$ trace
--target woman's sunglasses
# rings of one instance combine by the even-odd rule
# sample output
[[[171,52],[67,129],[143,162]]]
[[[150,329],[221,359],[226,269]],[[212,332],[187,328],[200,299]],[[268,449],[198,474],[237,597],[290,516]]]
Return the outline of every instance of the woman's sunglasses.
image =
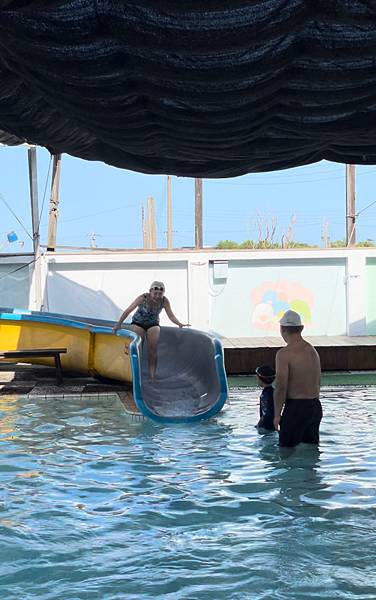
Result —
[[[154,286],[156,287],[151,288],[152,290],[164,292],[164,288],[162,287]]]

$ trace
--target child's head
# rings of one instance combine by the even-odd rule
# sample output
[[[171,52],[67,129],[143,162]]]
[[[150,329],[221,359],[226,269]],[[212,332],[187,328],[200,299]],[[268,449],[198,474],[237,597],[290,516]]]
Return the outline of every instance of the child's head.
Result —
[[[265,387],[272,385],[273,382],[275,378],[275,370],[267,365],[265,365],[257,367],[255,371],[257,376],[258,382],[260,386]]]

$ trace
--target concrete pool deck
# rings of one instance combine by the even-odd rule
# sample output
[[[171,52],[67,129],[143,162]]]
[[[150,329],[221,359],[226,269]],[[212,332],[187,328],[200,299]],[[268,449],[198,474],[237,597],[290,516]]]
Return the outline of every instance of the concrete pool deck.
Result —
[[[89,396],[102,394],[125,393],[130,390],[130,385],[115,382],[105,381],[99,381],[91,377],[86,377],[71,373],[63,373],[63,383],[60,387],[56,385],[55,372],[55,368],[37,365],[0,363],[0,395],[56,396],[73,395],[85,395]]]

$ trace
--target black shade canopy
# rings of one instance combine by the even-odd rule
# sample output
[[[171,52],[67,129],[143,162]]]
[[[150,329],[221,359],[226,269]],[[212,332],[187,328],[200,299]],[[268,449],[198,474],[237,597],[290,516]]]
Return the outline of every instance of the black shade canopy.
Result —
[[[11,145],[25,141],[45,146],[53,153],[64,152],[86,159],[102,161],[120,167],[148,173],[167,173],[185,176],[226,177],[252,172],[287,168],[326,159],[346,163],[376,164],[376,0],[135,0],[131,1],[89,0],[0,0],[0,140]]]

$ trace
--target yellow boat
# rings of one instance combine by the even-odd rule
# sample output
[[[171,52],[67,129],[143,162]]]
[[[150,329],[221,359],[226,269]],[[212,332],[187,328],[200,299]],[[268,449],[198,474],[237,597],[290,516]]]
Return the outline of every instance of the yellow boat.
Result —
[[[113,335],[112,330],[115,322],[90,318],[5,308],[0,310],[0,351],[24,350],[38,348],[67,348],[67,353],[61,355],[62,368],[71,371],[130,383],[132,387],[134,404],[139,415],[163,422],[185,422],[206,419],[216,414],[223,408],[228,392],[221,342],[214,336],[197,330],[162,326],[158,352],[158,364],[157,381],[151,384],[147,375],[147,346],[143,351],[140,337],[125,327]],[[35,358],[27,362],[53,366],[53,358]]]

